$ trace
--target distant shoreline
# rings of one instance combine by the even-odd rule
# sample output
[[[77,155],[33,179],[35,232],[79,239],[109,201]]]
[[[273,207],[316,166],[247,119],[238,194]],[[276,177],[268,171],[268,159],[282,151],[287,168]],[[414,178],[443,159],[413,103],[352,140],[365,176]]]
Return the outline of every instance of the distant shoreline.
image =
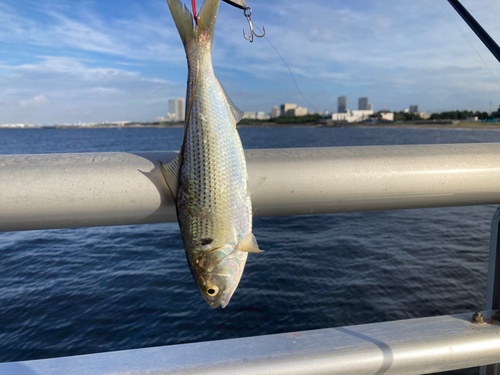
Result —
[[[345,123],[325,124],[320,122],[310,123],[278,123],[270,122],[260,123],[238,124],[237,128],[247,128],[270,127],[277,128],[284,127],[324,128],[347,127],[380,128],[410,128],[414,129],[419,128],[444,129],[483,129],[487,130],[496,129],[500,129],[500,122],[489,123],[485,122],[451,121],[448,123],[435,123],[429,122],[423,123],[407,121],[409,122],[387,123],[380,122],[378,123]],[[121,126],[115,125],[109,125],[105,124],[92,126],[66,126],[62,125],[44,126],[10,127],[0,127],[0,130],[5,129],[80,129],[113,128],[117,129],[126,128],[182,128],[183,124],[174,124],[164,125],[149,123],[136,123],[134,124]]]

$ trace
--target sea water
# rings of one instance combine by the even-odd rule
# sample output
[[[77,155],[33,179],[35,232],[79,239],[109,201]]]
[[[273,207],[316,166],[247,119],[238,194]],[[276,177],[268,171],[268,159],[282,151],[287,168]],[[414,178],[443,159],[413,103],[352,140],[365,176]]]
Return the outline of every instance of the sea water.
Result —
[[[200,295],[188,268],[177,223],[0,233],[0,362],[7,362],[269,334],[466,312],[484,309],[490,226],[496,205],[483,206],[283,217],[255,218],[254,232],[264,253],[250,255],[240,284],[227,308],[212,310]],[[348,127],[343,128],[277,127],[273,128],[243,128],[239,129],[244,148],[334,147],[338,146],[500,142],[500,130],[413,129]],[[107,129],[0,129],[0,154],[179,150],[182,140],[182,128],[111,128]]]

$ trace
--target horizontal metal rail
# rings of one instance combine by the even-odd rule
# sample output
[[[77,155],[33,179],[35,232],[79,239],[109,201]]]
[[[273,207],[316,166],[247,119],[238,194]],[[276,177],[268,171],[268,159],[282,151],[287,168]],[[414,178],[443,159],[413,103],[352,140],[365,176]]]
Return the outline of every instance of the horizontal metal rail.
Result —
[[[489,319],[483,324],[471,322],[472,314],[461,314],[328,329],[245,338],[169,346],[31,361],[0,364],[0,375],[34,374],[38,375],[109,375],[113,374],[156,375],[168,374],[189,375],[219,374],[244,375],[279,375],[312,374],[316,375],[411,374],[425,374],[490,364],[500,361],[500,326],[497,321]],[[493,312],[486,312],[484,316],[489,317]]]
[[[249,178],[249,185],[255,216],[266,216],[312,214],[488,204],[500,203],[500,144],[456,144],[452,145],[426,145],[250,150],[246,150]],[[0,155],[0,231],[6,231],[151,223],[176,221],[175,208],[157,164],[158,159],[167,162],[176,156],[175,152],[10,155]]]

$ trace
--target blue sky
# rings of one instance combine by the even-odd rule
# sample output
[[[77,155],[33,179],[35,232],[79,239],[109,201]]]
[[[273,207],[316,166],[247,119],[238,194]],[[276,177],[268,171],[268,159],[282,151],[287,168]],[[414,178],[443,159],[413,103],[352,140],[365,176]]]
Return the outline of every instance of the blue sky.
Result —
[[[215,72],[236,104],[244,111],[270,111],[273,106],[289,101],[313,109],[336,111],[336,96],[348,95],[348,108],[356,109],[358,96],[368,96],[375,109],[403,110],[411,104],[418,104],[421,110],[433,112],[456,109],[489,110],[491,101],[494,109],[500,102],[500,65],[445,0],[246,0],[253,10],[254,24],[265,26],[268,37],[288,63],[307,102],[300,96],[286,67],[278,55],[265,39],[257,39],[251,44],[242,37],[242,28],[249,29],[241,11],[221,2],[214,41],[213,58]],[[165,0],[90,1],[58,0],[1,0],[0,8],[0,123],[27,123],[44,124],[125,120],[150,121],[167,113],[168,99],[184,96],[187,71],[184,51]],[[496,41],[500,43],[500,2],[496,0],[461,0]],[[495,77],[488,71],[470,43],[475,47]]]

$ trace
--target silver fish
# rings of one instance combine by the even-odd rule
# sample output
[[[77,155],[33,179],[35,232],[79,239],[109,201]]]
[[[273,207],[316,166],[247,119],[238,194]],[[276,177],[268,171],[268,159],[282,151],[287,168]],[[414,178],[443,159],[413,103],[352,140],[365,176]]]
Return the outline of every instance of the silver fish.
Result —
[[[247,258],[248,252],[261,252],[252,233],[252,209],[247,187],[246,162],[241,142],[235,125],[242,117],[242,113],[229,98],[213,72],[211,53],[215,23],[220,0],[206,0],[201,7],[195,27],[191,12],[177,0],[167,0],[186,52],[188,64],[188,77],[184,139],[179,156],[169,164],[159,164],[176,205],[178,219],[189,267],[203,297],[212,308],[226,307],[241,278]]]

